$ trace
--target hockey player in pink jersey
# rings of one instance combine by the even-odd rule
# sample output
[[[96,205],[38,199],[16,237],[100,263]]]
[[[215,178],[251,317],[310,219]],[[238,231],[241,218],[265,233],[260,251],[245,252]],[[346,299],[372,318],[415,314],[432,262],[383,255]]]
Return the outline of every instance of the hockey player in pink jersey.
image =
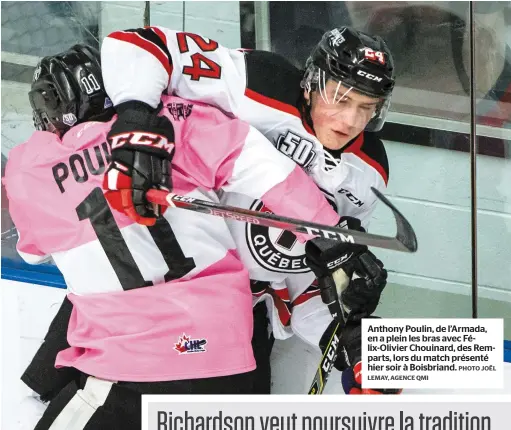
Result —
[[[126,196],[121,193],[105,198],[101,186],[112,148],[117,148],[118,185],[122,183],[126,165],[135,168],[144,163],[144,157],[130,150],[122,151],[125,146],[151,147],[167,160],[156,172],[164,184],[182,195],[217,200],[215,191],[246,193],[253,198],[261,199],[277,213],[330,225],[338,224],[339,219],[311,179],[290,159],[274,151],[271,145],[259,132],[240,120],[227,116],[216,108],[170,96],[161,96],[160,114],[152,116],[149,124],[137,112],[117,106],[122,120],[117,119],[103,88],[98,53],[89,47],[77,45],[64,53],[43,59],[37,67],[29,96],[37,130],[28,141],[11,150],[4,178],[12,218],[19,232],[18,252],[28,262],[37,264],[52,258],[64,276],[72,309],[67,335],[69,346],[58,354],[55,365],[61,369],[77,369],[73,381],[51,393],[52,400],[36,429],[117,429],[140,428],[140,393],[250,393],[255,363],[251,345],[252,329],[252,302],[248,273],[238,257],[234,242],[223,219],[173,208],[159,211],[163,214],[149,226],[140,225],[111,206],[124,206]],[[127,134],[126,126],[135,127]]]
[[[383,40],[348,27],[335,28],[325,34],[311,53],[304,70],[299,70],[276,53],[253,50],[247,51],[228,49],[202,35],[172,30],[164,27],[148,27],[114,32],[104,39],[102,47],[103,71],[105,86],[115,105],[131,105],[149,114],[157,107],[161,92],[168,91],[186,98],[210,103],[248,122],[264,134],[274,145],[274,151],[283,153],[308,173],[340,215],[356,217],[366,230],[377,202],[371,187],[384,192],[389,178],[389,167],[384,145],[374,132],[380,130],[385,121],[395,81],[394,61],[391,52]],[[291,315],[284,302],[297,304],[294,321],[299,321],[298,315],[316,315],[295,325],[294,331],[317,347],[331,319],[314,288],[307,290],[316,275],[325,271],[316,269],[312,274],[306,261],[305,250],[293,234],[263,227],[228,222],[242,259],[254,280],[271,283],[271,288],[255,284],[259,300],[279,301],[279,295],[286,299],[272,308],[276,330],[281,316],[285,325],[291,321]],[[343,292],[343,301],[361,317],[373,313],[386,282],[386,273],[381,262],[372,254],[366,251],[365,260],[370,267],[353,262],[360,269],[350,287]],[[108,190],[112,184],[132,196],[123,209],[139,222],[150,220],[155,215],[144,204],[144,191],[151,187],[150,181],[140,185],[139,177],[150,177],[152,172],[138,170],[118,187],[113,179],[106,183]],[[261,202],[240,194],[227,193],[222,196],[222,203],[267,211]],[[346,248],[338,250],[332,261],[348,258],[354,250]],[[149,165],[158,164],[158,153],[144,153]],[[117,169],[113,166],[107,171],[107,176],[115,177]],[[347,387],[346,392],[358,392],[359,386]]]

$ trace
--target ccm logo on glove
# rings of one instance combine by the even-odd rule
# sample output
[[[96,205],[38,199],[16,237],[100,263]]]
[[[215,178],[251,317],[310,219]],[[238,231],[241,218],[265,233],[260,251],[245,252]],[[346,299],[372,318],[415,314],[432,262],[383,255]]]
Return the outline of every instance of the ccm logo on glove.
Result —
[[[334,269],[342,264],[348,260],[353,256],[353,251],[352,253],[343,255],[339,258],[333,261],[327,263],[327,268],[330,269]]]
[[[169,143],[167,137],[157,134],[150,133],[144,132],[133,132],[129,133],[123,133],[115,135],[110,137],[111,141],[111,148],[114,149],[124,146],[126,144],[149,146],[156,148],[160,148],[165,150],[169,153],[172,153],[174,149],[174,143]]]

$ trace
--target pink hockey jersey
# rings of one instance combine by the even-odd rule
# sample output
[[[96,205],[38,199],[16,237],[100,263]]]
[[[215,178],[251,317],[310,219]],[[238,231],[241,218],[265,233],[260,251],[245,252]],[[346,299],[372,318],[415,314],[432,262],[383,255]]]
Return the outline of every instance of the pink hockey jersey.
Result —
[[[141,226],[109,207],[101,189],[103,174],[108,163],[109,151],[106,137],[110,123],[89,122],[73,127],[61,140],[51,133],[38,131],[26,142],[11,150],[4,177],[12,218],[19,232],[18,251],[27,262],[36,263],[52,258],[64,276],[74,308],[68,330],[69,348],[59,353],[56,366],[74,366],[83,372],[105,379],[127,381],[159,381],[211,377],[245,372],[256,368],[251,347],[252,323],[252,305],[248,273],[237,255],[235,244],[223,219],[170,207],[154,227]],[[176,137],[172,176],[175,191],[183,195],[217,201],[215,190],[240,192],[263,200],[276,213],[332,225],[337,222],[338,217],[306,174],[287,157],[266,147],[272,145],[259,132],[240,120],[231,118],[215,108],[173,97],[163,96],[163,113],[173,122]]]

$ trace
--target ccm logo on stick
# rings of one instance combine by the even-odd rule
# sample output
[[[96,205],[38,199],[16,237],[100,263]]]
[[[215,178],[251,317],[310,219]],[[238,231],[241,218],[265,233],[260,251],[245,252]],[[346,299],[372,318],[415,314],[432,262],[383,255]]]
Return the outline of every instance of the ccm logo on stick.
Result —
[[[322,364],[322,367],[325,372],[330,372],[335,362],[335,361],[337,354],[337,350],[339,343],[339,338],[335,334],[332,342],[329,346],[327,353],[324,360]]]
[[[347,234],[343,234],[338,232],[323,230],[318,229],[309,227],[305,227],[307,234],[324,237],[324,238],[329,239],[340,240],[343,242],[351,243],[355,244],[356,243],[352,235]]]

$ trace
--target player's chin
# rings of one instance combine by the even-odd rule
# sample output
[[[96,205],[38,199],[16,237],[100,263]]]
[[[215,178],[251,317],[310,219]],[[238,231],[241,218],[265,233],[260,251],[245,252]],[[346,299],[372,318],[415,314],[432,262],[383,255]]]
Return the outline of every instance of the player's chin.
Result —
[[[323,145],[332,150],[337,150],[342,148],[353,138],[349,135],[341,132],[334,131],[332,130],[330,134],[329,139],[326,140],[326,144]]]
[[[335,136],[338,141],[349,141],[351,137],[351,135],[340,131],[334,131]]]

